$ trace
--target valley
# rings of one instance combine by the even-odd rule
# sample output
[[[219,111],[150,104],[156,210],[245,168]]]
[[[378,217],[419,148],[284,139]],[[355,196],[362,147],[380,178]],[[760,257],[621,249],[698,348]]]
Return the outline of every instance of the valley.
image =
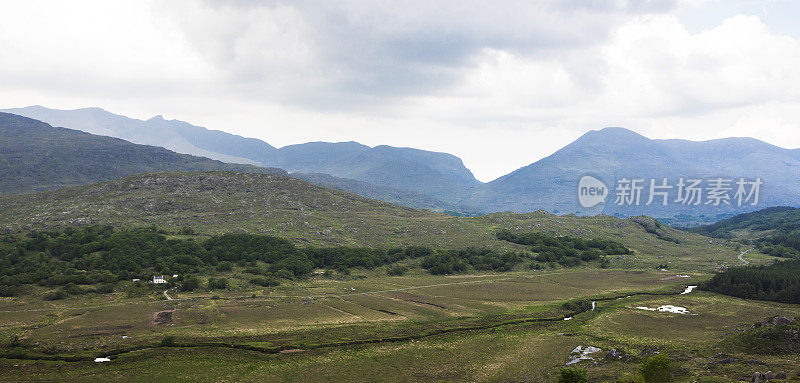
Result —
[[[517,266],[506,272],[472,269],[436,276],[420,266],[422,259],[409,258],[394,264],[351,268],[345,272],[322,267],[301,278],[281,278],[278,286],[254,286],[250,262],[232,262],[230,268],[201,269],[197,288],[183,292],[181,277],[164,285],[124,280],[114,283],[110,293],[84,292],[46,301],[53,287],[30,285],[17,295],[0,299],[0,338],[5,339],[0,374],[6,381],[19,379],[91,381],[102,380],[150,380],[158,376],[181,380],[252,380],[279,381],[352,379],[366,368],[381,374],[382,380],[553,381],[575,347],[588,345],[603,350],[576,364],[599,382],[636,373],[639,365],[655,352],[672,356],[678,367],[674,381],[689,382],[704,377],[735,381],[759,369],[799,374],[794,356],[752,353],[730,344],[754,323],[776,316],[798,317],[798,305],[753,302],[700,290],[681,295],[687,286],[701,284],[718,271],[742,264],[740,256],[756,265],[773,263],[777,258],[747,248],[737,240],[712,238],[669,228],[646,216],[634,218],[559,216],[543,212],[525,214],[499,213],[476,217],[458,217],[401,207],[312,185],[283,175],[225,172],[149,173],[96,184],[26,195],[0,197],[6,235],[23,235],[31,230],[51,230],[90,225],[112,225],[118,228],[158,226],[167,238],[203,242],[228,233],[281,234],[296,246],[430,246],[436,249],[482,248],[529,253],[525,232],[617,241],[632,250],[630,255],[610,256],[607,267],[591,261],[573,267],[543,263],[537,270]],[[636,308],[662,305],[683,306],[689,314],[644,311]],[[211,288],[212,280],[225,279],[225,288]],[[621,357],[605,358],[611,348],[625,354]],[[399,266],[406,270],[396,276],[389,275]],[[109,357],[109,362],[94,363],[97,357]],[[263,271],[271,265],[256,262]]]
[[[12,121],[8,136],[29,143],[28,160],[19,160],[22,146],[6,149],[8,186],[0,199],[0,374],[2,380],[138,381],[162,379],[204,381],[323,381],[364,380],[363,370],[373,371],[383,381],[556,381],[565,365],[587,373],[592,381],[638,382],[640,368],[656,355],[669,357],[672,382],[736,382],[767,370],[800,378],[792,333],[800,308],[785,292],[743,293],[718,281],[749,284],[755,274],[785,275],[796,252],[796,208],[771,208],[688,230],[678,230],[648,216],[559,215],[543,210],[526,213],[503,212],[459,217],[468,205],[450,204],[426,194],[323,174],[288,174],[281,169],[229,164],[48,126],[31,120],[0,115]],[[88,167],[112,149],[129,153],[125,160]],[[448,214],[382,202],[388,196],[399,202],[413,200],[433,210],[455,209]],[[793,288],[794,278],[774,279],[782,291]],[[46,148],[36,142],[54,134],[63,134]],[[89,153],[80,160],[68,159],[76,149]],[[776,347],[753,346],[769,341]]]

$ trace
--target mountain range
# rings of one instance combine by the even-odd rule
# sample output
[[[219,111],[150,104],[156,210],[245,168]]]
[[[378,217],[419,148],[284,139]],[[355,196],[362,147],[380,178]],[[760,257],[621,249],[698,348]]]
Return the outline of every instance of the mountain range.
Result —
[[[159,115],[144,121],[114,114],[98,108],[88,108],[73,110],[63,110],[51,109],[39,106],[2,110],[46,122],[54,126],[61,126],[94,134],[115,137],[139,144],[160,146],[178,152],[229,162],[281,168],[291,172],[318,173],[370,183],[379,187],[397,188],[416,193],[421,193],[443,202],[436,202],[437,208],[460,203],[471,195],[473,188],[480,184],[457,156],[415,149],[384,146],[371,147],[354,142],[329,143],[325,142],[314,142],[277,148],[259,140],[207,129],[176,120],[166,120]]]
[[[128,175],[161,171],[204,171],[217,170],[277,174],[287,174],[283,170],[275,168],[265,168],[241,164],[231,164],[206,158],[177,153],[160,147],[134,144],[120,139],[95,135],[75,130],[53,127],[41,121],[6,113],[0,113],[0,194],[27,193],[77,185],[82,185],[120,178]]]
[[[281,168],[318,185],[335,188],[402,205],[439,211],[482,213],[501,211],[528,212],[541,209],[560,214],[605,214],[618,216],[649,215],[658,217],[735,214],[778,205],[797,206],[800,193],[800,149],[785,149],[751,138],[730,138],[706,141],[654,140],[623,128],[608,128],[589,132],[553,154],[488,183],[478,182],[459,158],[450,154],[387,146],[371,147],[354,142],[314,142],[276,148],[263,141],[207,129],[180,121],[163,119],[159,116],[146,120],[136,120],[99,109],[58,110],[35,106],[5,111],[41,120],[50,124],[124,139],[135,143],[157,145],[182,153],[204,156],[222,161]],[[719,177],[732,180],[730,196],[736,191],[735,181],[741,178],[751,181],[758,179],[762,182],[758,205],[712,204],[687,205],[675,202],[678,182],[681,178],[703,180],[701,193],[709,193],[709,181]],[[578,180],[588,174],[605,184],[608,192],[605,203],[587,209],[578,202]],[[615,188],[622,179],[641,179],[644,185],[640,203],[636,205],[615,204]],[[646,205],[651,178],[659,183],[665,179],[671,187],[667,206],[658,202]]]

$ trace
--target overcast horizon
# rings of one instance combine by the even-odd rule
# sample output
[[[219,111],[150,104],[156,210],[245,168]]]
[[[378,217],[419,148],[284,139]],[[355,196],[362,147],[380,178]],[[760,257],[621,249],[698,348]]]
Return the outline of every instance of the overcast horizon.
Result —
[[[481,2],[377,4],[362,1],[330,2],[242,1],[226,3],[214,1],[79,1],[66,3],[6,2],[0,4],[6,23],[0,26],[0,46],[5,56],[0,62],[0,109],[37,105],[60,109],[99,107],[116,114],[145,120],[157,115],[261,140],[277,147],[311,141],[356,141],[370,146],[387,145],[447,152],[459,156],[480,181],[489,181],[549,155],[590,130],[619,125],[650,138],[702,140],[730,137],[751,137],[788,149],[800,148],[800,28],[792,20],[800,5],[789,1],[710,1],[696,0],[586,1],[504,2],[485,7]],[[44,22],[50,28],[30,28]]]

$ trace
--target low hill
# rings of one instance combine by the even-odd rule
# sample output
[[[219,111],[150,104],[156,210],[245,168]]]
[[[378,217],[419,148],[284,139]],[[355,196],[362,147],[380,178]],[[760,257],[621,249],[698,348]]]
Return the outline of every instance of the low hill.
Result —
[[[754,212],[742,214],[712,224],[689,229],[689,231],[709,236],[720,238],[730,238],[734,237],[751,238],[759,237],[769,233],[790,233],[800,230],[800,209],[791,207],[772,207]]]
[[[737,262],[735,251],[723,241],[709,242],[707,237],[671,229],[647,217],[623,219],[606,216],[586,217],[558,216],[543,212],[523,214],[497,213],[476,217],[459,217],[402,207],[340,191],[327,189],[288,176],[231,172],[193,172],[189,173],[157,173],[131,176],[118,180],[33,194],[0,197],[0,230],[20,231],[74,225],[107,224],[118,226],[157,226],[176,231],[189,226],[201,234],[240,232],[267,234],[287,238],[296,244],[378,246],[409,245],[428,245],[440,248],[462,248],[470,246],[506,248],[515,246],[496,238],[496,233],[503,228],[517,233],[537,232],[586,238],[614,239],[636,251],[635,255],[615,261],[631,267],[672,262],[677,267],[691,262],[709,268],[726,261]]]
[[[79,185],[114,179],[133,174],[161,171],[207,171],[214,170],[243,171],[261,173],[286,174],[284,170],[273,168],[262,168],[249,165],[229,164],[206,158],[177,153],[158,147],[134,144],[120,139],[95,135],[75,130],[53,127],[43,122],[12,114],[0,113],[0,194],[24,193],[54,189],[67,186]]]

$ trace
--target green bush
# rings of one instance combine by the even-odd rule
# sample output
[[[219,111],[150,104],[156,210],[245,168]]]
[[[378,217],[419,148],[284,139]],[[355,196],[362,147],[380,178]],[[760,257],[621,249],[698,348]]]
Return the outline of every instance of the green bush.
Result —
[[[176,345],[175,338],[174,336],[166,335],[168,336],[164,336],[164,337],[160,343],[160,346],[165,347],[172,347]]]
[[[590,300],[580,299],[573,299],[562,304],[562,308],[567,311],[572,312],[582,312],[591,310],[592,305]]]
[[[0,297],[11,297],[17,295],[20,291],[20,286],[0,285]]]
[[[24,349],[20,347],[16,347],[11,350],[8,354],[8,358],[13,359],[24,359],[28,357],[28,352]]]
[[[269,276],[256,276],[258,277],[251,278],[250,281],[251,284],[265,287],[269,287],[276,286],[280,285],[280,281],[277,278]]]
[[[588,374],[586,370],[575,367],[565,367],[561,369],[559,375],[558,383],[584,383],[588,382]]]
[[[232,266],[231,262],[225,261],[224,261],[217,264],[216,269],[217,271],[222,272],[228,272],[232,271]]]
[[[183,281],[181,285],[181,290],[184,291],[193,291],[199,288],[200,286],[200,280],[195,276],[187,276]]]
[[[114,285],[109,283],[105,284],[103,284],[97,287],[95,290],[96,293],[105,294],[112,293],[114,290]]]
[[[284,269],[281,269],[276,272],[275,271],[275,275],[280,278],[289,280],[294,279],[295,275],[295,274],[288,270]]]
[[[651,357],[644,361],[640,369],[640,372],[643,378],[646,383],[663,383],[670,382],[671,378],[671,360],[666,355],[661,354]]]
[[[389,266],[387,270],[387,275],[392,276],[401,276],[406,274],[408,270],[408,268],[404,266],[396,265],[392,266]]]
[[[183,227],[179,232],[180,235],[194,235],[196,234],[193,228],[191,227]]]
[[[48,293],[44,296],[44,300],[51,301],[64,299],[67,296],[65,292],[61,290],[57,290],[57,291],[50,292]]]
[[[223,289],[227,289],[228,287],[228,280],[224,278],[220,278],[216,279],[212,278],[208,280],[208,288],[211,290]]]

